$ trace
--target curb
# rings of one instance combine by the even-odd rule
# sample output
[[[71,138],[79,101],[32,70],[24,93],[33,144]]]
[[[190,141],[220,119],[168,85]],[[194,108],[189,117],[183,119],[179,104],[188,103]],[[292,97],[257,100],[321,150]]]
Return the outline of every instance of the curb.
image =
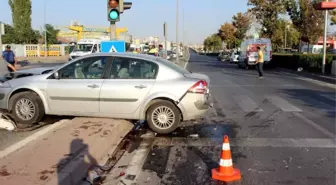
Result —
[[[292,75],[296,75],[300,77],[302,77],[309,78],[313,80],[317,80],[323,82],[335,85],[336,83],[336,76],[332,77],[334,76],[327,77],[329,76],[324,76],[316,74],[313,74],[305,72],[301,72],[299,73],[295,71],[289,69],[283,68],[279,68],[282,72],[286,72],[292,74]]]
[[[1,159],[18,150],[26,145],[31,142],[43,136],[49,132],[59,127],[70,120],[66,119],[65,119],[60,121],[59,121],[37,132],[14,144],[0,152],[0,159]]]

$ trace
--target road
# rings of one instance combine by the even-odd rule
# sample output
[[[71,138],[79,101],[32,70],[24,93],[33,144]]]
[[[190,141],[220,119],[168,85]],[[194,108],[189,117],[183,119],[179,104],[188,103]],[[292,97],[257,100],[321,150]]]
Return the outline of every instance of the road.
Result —
[[[132,151],[124,156],[118,165],[118,170],[111,170],[110,177],[116,177],[121,170],[123,164],[128,165],[136,160],[136,165],[131,168],[123,169],[128,173],[133,173],[136,177],[137,184],[174,184],[192,185],[225,184],[211,179],[211,169],[218,167],[223,135],[229,135],[234,166],[242,171],[242,180],[232,184],[247,184],[251,185],[270,184],[302,185],[335,184],[335,89],[323,83],[278,70],[265,70],[265,79],[258,79],[256,70],[237,69],[236,65],[216,61],[216,59],[191,53],[188,69],[193,72],[204,73],[211,78],[210,90],[214,106],[209,112],[204,119],[184,123],[177,131],[167,136],[152,135],[149,139],[142,139],[142,143],[147,142],[148,146],[140,144],[137,152]],[[108,179],[108,184],[116,184],[117,180]],[[190,138],[190,134],[198,134],[199,138]],[[145,152],[144,148],[150,150]]]

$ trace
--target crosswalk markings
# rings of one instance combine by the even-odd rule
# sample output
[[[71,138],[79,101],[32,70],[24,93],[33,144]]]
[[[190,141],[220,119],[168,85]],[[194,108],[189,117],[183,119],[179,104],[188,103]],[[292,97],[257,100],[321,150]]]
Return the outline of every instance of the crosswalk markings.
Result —
[[[281,109],[282,111],[287,112],[302,112],[302,110],[297,107],[293,105],[287,101],[279,97],[275,96],[266,96],[267,100],[268,100],[275,106]]]
[[[237,103],[241,109],[245,112],[261,112],[264,110],[260,108],[259,105],[250,98],[248,96],[242,95],[236,95],[238,96],[234,96],[234,98]]]

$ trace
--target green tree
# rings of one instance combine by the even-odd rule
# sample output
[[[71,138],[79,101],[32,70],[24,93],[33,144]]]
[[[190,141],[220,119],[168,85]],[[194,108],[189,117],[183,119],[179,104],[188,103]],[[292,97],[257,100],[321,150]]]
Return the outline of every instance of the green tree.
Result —
[[[17,41],[17,37],[14,31],[14,28],[11,26],[7,24],[5,24],[5,33],[2,37],[2,42],[6,44],[11,44],[19,42]]]
[[[249,30],[251,23],[251,17],[246,13],[244,14],[240,12],[240,13],[236,14],[238,15],[233,16],[232,21],[233,26],[236,28],[235,36],[237,39],[237,43],[239,46],[244,39],[245,39],[247,31]]]
[[[8,3],[11,8],[12,12],[12,19],[14,31],[17,38],[16,43],[20,44],[27,43],[37,43],[38,39],[38,37],[35,32],[32,28],[31,23],[31,16],[32,12],[31,5],[31,0],[8,0]]]
[[[218,31],[218,35],[221,39],[223,41],[230,47],[230,46],[234,46],[236,41],[235,32],[236,34],[236,28],[232,25],[234,24],[226,23],[222,25],[221,25],[220,29]]]
[[[50,24],[46,24],[45,27],[45,28],[47,32],[47,43],[48,45],[53,44],[57,44],[59,43],[57,39],[57,36],[60,30],[56,29],[55,28],[55,27]],[[45,32],[43,32],[43,40],[44,42],[44,38]]]
[[[275,51],[285,47],[290,48],[297,46],[297,45],[299,42],[299,32],[295,29],[294,25],[290,22],[282,19],[278,19],[276,25],[276,29],[272,36],[271,41],[272,39],[272,45]],[[286,47],[285,44],[285,39],[287,39],[286,43]]]
[[[334,25],[336,24],[336,10],[332,10],[331,12],[330,10],[330,14],[331,24]]]
[[[290,15],[292,21],[296,28],[300,33],[302,38],[306,38],[304,39],[309,43],[313,43],[317,41],[320,36],[322,36],[323,32],[323,25],[324,21],[323,16],[323,11],[319,11],[314,9],[313,5],[316,3],[321,2],[321,0],[287,0],[286,5],[288,14]]]
[[[248,0],[248,5],[252,6],[253,7],[249,10],[251,14],[253,14],[261,25],[262,27],[261,32],[261,36],[263,37],[272,38],[272,36],[275,32],[277,28],[277,21],[279,17],[280,14],[285,13],[285,11],[284,0]]]
[[[206,51],[217,51],[221,50],[222,45],[222,41],[220,37],[219,38],[218,34],[212,34],[212,35],[206,38],[203,43],[204,45],[205,52]]]

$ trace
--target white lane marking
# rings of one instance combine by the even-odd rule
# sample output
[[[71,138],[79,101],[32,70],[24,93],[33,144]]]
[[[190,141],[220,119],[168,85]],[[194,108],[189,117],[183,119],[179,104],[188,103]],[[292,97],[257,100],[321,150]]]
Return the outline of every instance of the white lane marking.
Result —
[[[318,130],[322,133],[331,138],[335,139],[336,135],[322,127],[318,124],[307,118],[301,114],[296,112],[292,113],[297,117],[304,121],[305,123]]]
[[[228,143],[223,143],[222,150],[226,151],[230,150],[230,144]]]
[[[238,95],[233,97],[241,109],[245,112],[261,112],[264,110],[260,108],[259,105],[250,98],[248,96],[242,95]]]
[[[226,159],[228,160],[220,159],[219,165],[225,167],[230,167],[234,164],[232,164],[232,159]]]
[[[336,143],[335,139],[326,139],[304,138],[230,138],[230,145],[236,147],[271,147],[280,148],[286,147],[293,148],[329,148],[336,149]],[[221,139],[216,140],[207,138],[194,139],[178,137],[169,139],[165,138],[159,138],[157,137],[153,144],[155,145],[168,146],[196,146],[194,147],[202,146],[220,146],[222,141]]]
[[[0,159],[1,159],[7,156],[13,152],[25,146],[29,143],[43,136],[49,132],[55,129],[60,126],[69,121],[70,120],[65,119],[60,121],[59,121],[49,126],[48,126],[41,130],[35,133],[16,143],[5,149],[1,151],[0,152]]]
[[[287,101],[277,96],[267,96],[266,99],[268,100],[274,105],[282,110],[282,111],[287,112],[302,112],[302,110],[295,106],[291,104]]]

